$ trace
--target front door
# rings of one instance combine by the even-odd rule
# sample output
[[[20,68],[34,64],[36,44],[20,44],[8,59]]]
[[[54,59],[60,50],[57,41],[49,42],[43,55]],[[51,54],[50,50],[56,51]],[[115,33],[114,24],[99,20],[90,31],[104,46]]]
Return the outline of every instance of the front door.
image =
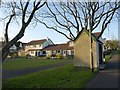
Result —
[[[35,53],[35,56],[37,56],[37,50]]]
[[[102,46],[103,45],[99,44],[99,63],[102,64],[103,62],[103,52],[102,54],[103,51]]]

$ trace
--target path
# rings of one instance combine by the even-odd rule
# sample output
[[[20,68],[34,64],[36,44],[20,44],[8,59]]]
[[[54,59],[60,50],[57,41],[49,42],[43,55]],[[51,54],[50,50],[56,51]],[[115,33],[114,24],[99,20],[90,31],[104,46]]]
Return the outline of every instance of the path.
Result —
[[[105,69],[100,71],[95,78],[88,83],[87,88],[118,88],[118,71],[120,71],[120,56],[116,55],[115,54],[112,58],[107,64]],[[120,79],[120,76],[119,77]]]
[[[29,74],[40,71],[49,69],[63,66],[67,64],[73,63],[71,62],[64,62],[66,63],[56,64],[46,66],[42,66],[34,68],[30,68],[22,70],[3,70],[2,73],[2,78],[4,79],[11,78],[23,75]]]

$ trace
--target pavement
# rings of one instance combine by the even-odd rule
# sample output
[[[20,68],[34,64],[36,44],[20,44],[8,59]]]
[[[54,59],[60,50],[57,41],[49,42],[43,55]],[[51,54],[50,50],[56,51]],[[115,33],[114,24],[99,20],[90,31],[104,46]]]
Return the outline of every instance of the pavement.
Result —
[[[111,60],[107,63],[105,69],[104,70],[100,70],[94,79],[93,79],[89,82],[88,83],[86,87],[87,89],[92,88],[113,88],[116,89],[114,88],[120,89],[120,88],[119,84],[118,86],[119,82],[118,80],[120,79],[119,70],[120,72],[120,56],[116,55],[114,55]]]
[[[55,64],[46,66],[42,66],[34,68],[30,68],[22,70],[2,70],[2,79],[14,78],[15,77],[24,75],[29,74],[36,72],[42,71],[45,70],[59,67],[63,66],[67,64],[71,64],[73,62],[63,62],[65,63]]]

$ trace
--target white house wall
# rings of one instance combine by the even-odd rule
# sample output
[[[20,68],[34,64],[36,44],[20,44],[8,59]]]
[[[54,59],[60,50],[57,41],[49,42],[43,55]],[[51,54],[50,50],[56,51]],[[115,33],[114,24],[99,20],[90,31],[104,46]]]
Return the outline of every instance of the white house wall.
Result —
[[[67,56],[67,51],[65,50],[63,50],[62,54],[64,57]]]
[[[96,45],[96,49],[97,57],[97,65],[99,68],[99,43],[97,41]]]
[[[70,41],[69,44],[69,46],[74,46],[74,42],[72,41]]]
[[[21,49],[23,46],[21,42],[19,46]]]
[[[46,41],[42,44],[30,45],[29,45],[25,47],[25,51],[28,51],[30,49],[42,49],[47,46],[49,45],[53,45],[53,42],[52,41],[48,39],[47,41]]]
[[[38,44],[36,45],[29,45],[25,47],[25,51],[28,51],[30,49],[42,49],[42,45]]]
[[[46,51],[46,56],[51,56],[52,55],[52,51]]]
[[[71,50],[67,50],[67,55],[71,55]]]
[[[36,52],[37,51],[29,51],[29,55],[34,56],[35,56]]]
[[[74,55],[74,51],[72,50],[67,50],[67,55]]]

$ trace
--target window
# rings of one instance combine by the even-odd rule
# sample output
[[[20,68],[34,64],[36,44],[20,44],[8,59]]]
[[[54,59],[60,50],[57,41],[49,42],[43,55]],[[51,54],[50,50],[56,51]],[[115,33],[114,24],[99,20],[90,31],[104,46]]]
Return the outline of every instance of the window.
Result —
[[[36,47],[36,45],[32,45],[35,47]]]
[[[67,51],[62,52],[65,54],[66,52]]]
[[[31,51],[31,54],[34,54],[34,51]]]
[[[60,53],[60,51],[56,51],[59,53]]]
[[[74,51],[70,51],[72,52],[72,55],[74,55]]]
[[[46,51],[43,51],[43,54],[46,54]]]
[[[41,45],[38,46],[41,47]]]

